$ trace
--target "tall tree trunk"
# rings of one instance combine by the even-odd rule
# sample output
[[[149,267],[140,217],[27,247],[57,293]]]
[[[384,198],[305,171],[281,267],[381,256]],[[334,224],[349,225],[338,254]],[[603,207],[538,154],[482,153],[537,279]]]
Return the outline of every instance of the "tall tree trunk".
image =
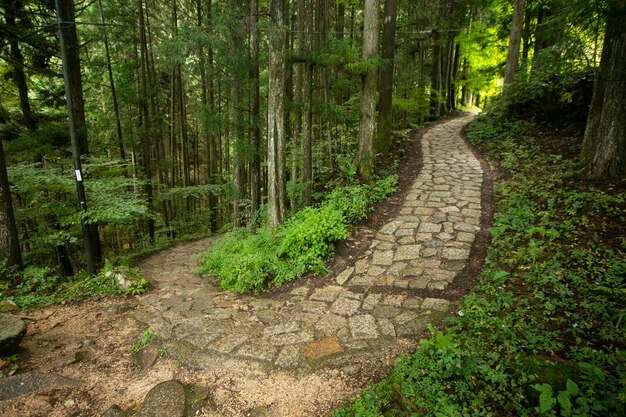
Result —
[[[305,206],[310,204],[312,195],[313,170],[312,167],[312,138],[313,134],[312,130],[313,120],[312,116],[313,86],[313,64],[311,54],[312,53],[311,40],[313,28],[313,23],[312,19],[313,13],[313,5],[312,0],[307,0],[305,39],[305,43],[304,50],[307,57],[305,64],[304,83],[304,112],[302,145],[303,153],[302,182],[303,180],[303,199],[302,204]]]
[[[20,269],[23,267],[21,254],[11,197],[3,148],[2,139],[0,139],[0,262],[5,261],[9,267],[16,267]]]
[[[118,141],[119,156],[123,160],[126,158],[123,140],[122,128],[117,97],[112,68],[107,30],[105,24],[104,13],[101,0],[98,0],[98,4],[100,13],[105,50],[105,54],[107,65],[107,69],[113,106],[114,114],[116,122],[116,129]]]
[[[522,34],[522,29],[524,14],[524,8],[525,0],[515,0],[512,20],[512,24],[507,55],[505,72],[504,77],[504,84],[507,85],[512,83],[516,72],[517,72],[521,38]]]
[[[391,147],[391,134],[393,125],[392,104],[393,83],[395,44],[396,21],[397,11],[397,0],[385,0],[382,49],[381,58],[385,61],[381,70],[380,86],[378,138],[376,149],[380,152],[387,153]]]
[[[29,130],[34,131],[36,128],[36,122],[32,111],[30,105],[28,94],[28,89],[24,67],[24,59],[17,40],[9,42],[10,50],[11,62],[13,69],[13,79],[18,90],[21,111],[24,123]],[[17,28],[17,18],[23,11],[24,5],[22,1],[18,0],[5,2],[5,18],[6,24],[9,29]],[[12,33],[8,36],[12,38],[17,36]]]
[[[250,83],[250,112],[251,126],[249,134],[253,151],[253,155],[250,168],[251,219],[254,220],[261,203],[261,195],[260,174],[261,166],[260,159],[261,155],[260,144],[260,139],[261,135],[259,118],[260,114],[259,65],[259,45],[257,24],[258,6],[258,0],[250,0],[250,69],[249,73]],[[252,220],[251,224],[254,229],[256,226],[256,222]]]
[[[433,34],[433,47],[432,66],[431,89],[430,106],[432,119],[438,119],[441,115],[441,108],[440,104],[441,98],[439,92],[441,89],[441,54],[440,33],[436,30]]]
[[[269,71],[268,104],[268,206],[269,226],[274,228],[284,221],[286,215],[285,206],[285,188],[284,179],[285,163],[284,159],[285,129],[285,96],[286,46],[284,23],[284,0],[270,0],[270,13],[273,23],[272,32],[270,36]]]
[[[600,179],[623,180],[626,176],[626,108],[626,0],[609,0],[608,4],[606,29],[598,77],[596,81],[581,153],[581,160],[585,166],[586,172],[589,179]]]
[[[75,23],[75,12],[73,0],[59,0],[61,18],[65,23],[62,27],[62,29],[67,48],[68,68],[70,83],[70,91],[72,91],[72,100],[75,113],[76,127],[78,134],[78,142],[80,151],[80,155],[88,157],[89,153],[89,149],[87,136],[83,92],[79,48],[80,46]]]
[[[374,156],[373,151],[374,137],[376,125],[376,108],[377,78],[378,74],[377,67],[373,67],[362,76],[360,107],[360,119],[357,166],[359,174],[366,178],[370,178],[374,172]],[[362,58],[365,60],[374,58],[378,52],[379,38],[379,20],[378,16],[379,6],[379,0],[365,0],[364,9],[363,50]]]
[[[144,188],[149,209],[153,209],[152,165],[151,163],[150,140],[150,122],[148,102],[149,95],[148,88],[147,62],[148,56],[145,21],[144,16],[143,0],[139,0],[138,8],[139,14],[140,52],[140,72],[141,86],[143,97],[140,101],[142,122],[141,147],[142,167],[146,178]],[[151,244],[155,239],[155,223],[152,218],[148,220],[148,233]]]

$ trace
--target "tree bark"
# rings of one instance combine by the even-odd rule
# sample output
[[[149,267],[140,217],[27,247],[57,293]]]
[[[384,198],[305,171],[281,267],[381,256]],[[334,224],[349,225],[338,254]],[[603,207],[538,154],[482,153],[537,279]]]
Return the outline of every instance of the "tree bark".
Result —
[[[616,180],[623,180],[626,176],[626,109],[626,0],[613,0],[608,2],[607,23],[598,77],[596,81],[581,153],[581,161],[584,165],[588,179],[595,180],[603,179]]]
[[[524,13],[524,8],[525,0],[515,0],[512,21],[512,25],[507,55],[504,79],[504,84],[507,85],[513,82],[515,74],[517,71],[520,46]]]
[[[436,30],[433,34],[433,47],[432,66],[431,89],[430,105],[431,113],[431,118],[435,120],[441,116],[441,108],[440,103],[441,99],[439,91],[441,90],[441,72],[441,53],[440,34]]]
[[[378,139],[376,148],[380,152],[385,153],[389,152],[391,145],[391,136],[393,124],[392,103],[394,63],[396,22],[397,10],[397,0],[385,0],[384,11],[383,39],[381,57],[383,61],[380,80],[379,114]]]
[[[311,203],[312,191],[313,174],[312,163],[312,130],[313,120],[312,116],[313,86],[313,70],[311,41],[313,26],[312,15],[313,17],[312,0],[307,0],[305,30],[305,44],[303,47],[303,51],[306,57],[304,72],[304,110],[302,148],[303,152],[302,161],[303,166],[302,169],[303,193],[302,204],[306,206]]]
[[[251,224],[254,229],[257,226],[254,220],[261,203],[261,197],[260,174],[261,167],[260,158],[261,154],[260,145],[260,139],[261,135],[259,122],[260,109],[259,70],[259,45],[257,24],[258,4],[258,0],[250,0],[250,69],[249,73],[250,83],[250,112],[251,126],[249,134],[253,152],[250,170],[251,217]]]
[[[359,174],[365,178],[370,178],[374,172],[374,155],[373,151],[374,137],[376,125],[376,100],[378,67],[373,65],[362,77],[360,107],[360,118],[358,152],[357,166]],[[379,38],[379,21],[378,17],[379,5],[379,0],[365,0],[364,9],[363,50],[362,59],[367,60],[374,59],[378,52]]]
[[[18,237],[9,185],[2,142],[0,138],[0,262],[6,261],[8,267],[16,267],[20,269],[23,267],[21,254]]]
[[[286,215],[285,206],[285,186],[284,182],[285,162],[284,150],[285,140],[285,93],[286,47],[284,21],[284,0],[270,0],[270,13],[273,23],[272,32],[270,36],[269,71],[268,104],[268,205],[269,227],[275,228],[284,221]]]

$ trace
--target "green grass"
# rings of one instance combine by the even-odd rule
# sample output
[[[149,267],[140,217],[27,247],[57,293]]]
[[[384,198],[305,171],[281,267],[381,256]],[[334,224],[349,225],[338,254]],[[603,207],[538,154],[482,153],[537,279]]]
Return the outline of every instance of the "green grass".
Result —
[[[348,229],[350,225],[359,221],[366,217],[373,203],[384,199],[395,191],[398,177],[391,175],[379,180],[371,185],[352,185],[336,189],[325,198],[318,206],[304,208],[275,230],[264,227],[258,228],[254,235],[245,229],[234,230],[215,242],[209,250],[199,256],[202,261],[200,273],[217,276],[223,289],[234,291],[240,293],[257,293],[283,284],[302,276],[308,272],[322,273],[326,271],[325,264],[332,256],[335,243],[348,237]]]
[[[506,174],[496,191],[497,206],[485,268],[476,287],[462,302],[459,317],[450,318],[447,330],[433,333],[414,354],[399,359],[386,378],[334,413],[335,417],[362,416],[626,416],[626,264],[624,235],[620,233],[626,223],[625,193],[609,188],[599,190],[580,180],[576,164],[544,151],[533,135],[533,125],[526,123],[500,123],[481,117],[468,128],[468,137],[475,145],[498,161]]]

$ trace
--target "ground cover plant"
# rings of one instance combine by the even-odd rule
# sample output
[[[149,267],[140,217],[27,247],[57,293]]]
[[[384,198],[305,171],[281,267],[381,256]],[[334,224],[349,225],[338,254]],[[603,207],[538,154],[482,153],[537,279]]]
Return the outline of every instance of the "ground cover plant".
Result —
[[[202,263],[200,272],[217,277],[223,289],[243,293],[258,293],[269,288],[278,287],[309,272],[322,273],[326,270],[324,266],[333,253],[335,242],[347,238],[350,226],[366,217],[373,204],[384,199],[395,192],[398,178],[394,175],[387,175],[371,184],[352,184],[334,189],[319,204],[302,209],[275,230],[265,227],[258,228],[255,233],[245,228],[236,229],[215,242],[208,251],[200,255]]]
[[[626,415],[626,259],[625,255],[626,195],[623,184],[595,186],[581,179],[576,162],[548,150],[545,145],[555,141],[545,141],[532,123],[520,121],[501,122],[494,118],[480,117],[466,131],[471,142],[499,163],[503,176],[496,191],[497,208],[490,234],[492,239],[481,278],[474,289],[460,304],[458,312],[443,333],[432,328],[432,334],[413,355],[401,358],[383,381],[363,393],[348,406],[334,413],[334,417],[357,416],[610,416]]]

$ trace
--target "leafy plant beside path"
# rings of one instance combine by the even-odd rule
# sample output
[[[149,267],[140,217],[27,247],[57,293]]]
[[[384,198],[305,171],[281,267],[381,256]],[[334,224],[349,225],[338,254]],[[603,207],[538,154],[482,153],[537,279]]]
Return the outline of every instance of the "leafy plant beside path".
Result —
[[[598,189],[580,180],[575,163],[548,152],[537,138],[536,127],[527,122],[502,122],[481,116],[466,132],[471,141],[499,163],[506,177],[497,189],[497,208],[491,234],[492,240],[481,278],[473,291],[462,301],[457,317],[451,318],[447,331],[433,333],[414,354],[400,359],[385,379],[353,400],[350,405],[334,413],[334,417],[369,416],[626,416],[626,267],[624,226],[626,222],[625,193],[623,189],[608,187]]]
[[[240,293],[258,293],[269,288],[276,287],[302,276],[308,272],[322,273],[326,270],[324,264],[332,255],[335,242],[348,238],[348,226],[365,218],[374,203],[381,201],[395,192],[398,179],[394,174],[378,180],[372,185],[351,185],[335,189],[318,206],[308,207],[298,212],[289,220],[274,231],[267,227],[259,228],[254,235],[244,228],[232,231],[214,243],[208,251],[200,255],[202,262],[200,272],[216,276],[219,280],[222,288]]]

